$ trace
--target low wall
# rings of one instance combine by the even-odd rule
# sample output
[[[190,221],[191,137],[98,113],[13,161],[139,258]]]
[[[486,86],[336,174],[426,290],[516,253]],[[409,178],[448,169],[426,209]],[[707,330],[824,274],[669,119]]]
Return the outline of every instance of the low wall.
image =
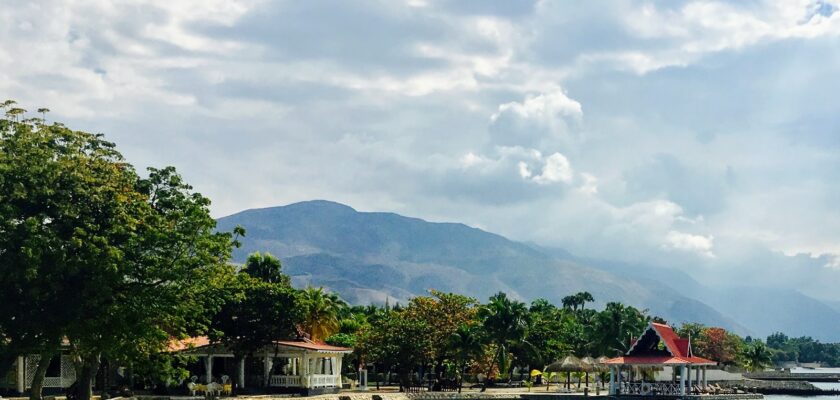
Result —
[[[840,394],[840,391],[821,389],[806,381],[789,381],[744,379],[746,380],[718,382],[721,386],[750,392],[755,392],[763,394],[775,394],[798,395],[808,396],[819,395],[827,395]]]
[[[840,374],[810,373],[799,373],[793,374],[789,372],[775,371],[762,371],[764,372],[748,373],[744,374],[744,378],[763,380],[775,380],[798,381],[827,382],[840,382]]]
[[[642,400],[654,398],[661,399],[671,399],[694,400],[761,400],[765,397],[761,394],[751,393],[747,393],[743,394],[730,394],[708,395],[696,395],[674,396],[626,396],[628,395],[620,396],[610,396],[610,399],[623,400]]]

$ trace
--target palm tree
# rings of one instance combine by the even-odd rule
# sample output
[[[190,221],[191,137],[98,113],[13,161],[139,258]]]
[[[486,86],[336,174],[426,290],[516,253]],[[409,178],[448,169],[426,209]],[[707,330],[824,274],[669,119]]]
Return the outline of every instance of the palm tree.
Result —
[[[577,310],[577,308],[579,304],[579,299],[577,296],[573,295],[569,295],[562,298],[561,302],[562,302],[563,307],[569,309],[574,310],[572,311]]]
[[[245,267],[244,272],[253,277],[269,283],[288,283],[288,277],[281,272],[281,261],[269,253],[263,253],[256,252],[248,256]]]
[[[488,367],[487,374],[488,378],[493,367],[499,360],[503,353],[507,352],[510,347],[524,341],[527,333],[528,321],[528,310],[525,303],[509,299],[504,292],[500,292],[490,298],[488,303],[479,309],[479,316],[483,322],[484,329],[490,341],[496,345],[497,349],[491,362]],[[486,390],[488,380],[485,380],[482,391]]]
[[[764,369],[764,368],[772,363],[771,353],[768,347],[762,341],[754,341],[753,343],[746,347],[742,353],[742,357],[744,366],[748,371],[753,372]]]
[[[338,317],[342,307],[346,305],[337,295],[330,293],[324,291],[323,287],[316,288],[308,287],[302,291],[302,300],[304,312],[303,330],[309,334],[310,339],[316,341],[321,341],[338,332],[340,327]]]
[[[458,391],[461,392],[463,378],[468,362],[475,357],[479,356],[483,350],[483,345],[480,333],[476,326],[464,324],[458,327],[454,333],[450,336],[447,344],[454,359],[458,373]]]
[[[19,108],[12,108],[5,112],[7,117],[15,122],[18,122],[21,115],[23,115],[26,111],[25,109]]]
[[[578,293],[573,296],[576,297],[578,305],[583,309],[584,309],[586,303],[589,302],[594,302],[594,298],[591,293],[587,292],[588,291],[584,291]]]
[[[49,108],[43,107],[37,109],[37,112],[41,114],[42,116],[41,122],[42,124],[46,124],[46,113],[50,112]]]

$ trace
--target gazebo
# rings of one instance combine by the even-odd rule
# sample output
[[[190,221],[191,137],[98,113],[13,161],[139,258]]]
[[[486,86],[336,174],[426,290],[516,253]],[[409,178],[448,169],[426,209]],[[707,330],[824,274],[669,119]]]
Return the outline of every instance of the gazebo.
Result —
[[[262,387],[281,388],[309,395],[338,392],[342,385],[341,379],[342,359],[344,355],[351,353],[353,349],[334,346],[305,339],[276,341],[255,352],[252,356],[260,359],[262,376],[258,378]],[[216,379],[222,377],[213,362],[227,364],[234,359],[234,354],[220,344],[212,343],[205,337],[199,337],[173,343],[169,351],[196,356],[202,361],[204,372],[201,380],[207,383],[216,382]],[[232,368],[237,386],[245,387],[245,361],[244,359]],[[222,367],[222,372],[229,369]]]
[[[643,334],[633,342],[630,348],[624,356],[610,359],[605,362],[610,369],[610,395],[655,395],[684,396],[691,393],[694,386],[701,386],[704,390],[707,386],[706,375],[706,367],[718,365],[715,361],[695,356],[692,351],[690,339],[680,338],[669,325],[651,322]],[[666,383],[658,382],[645,382],[643,378],[637,381],[633,381],[631,373],[626,380],[622,380],[622,370],[632,371],[633,367],[664,367],[669,366],[679,370],[679,381]],[[695,371],[695,378],[692,382],[691,371]]]

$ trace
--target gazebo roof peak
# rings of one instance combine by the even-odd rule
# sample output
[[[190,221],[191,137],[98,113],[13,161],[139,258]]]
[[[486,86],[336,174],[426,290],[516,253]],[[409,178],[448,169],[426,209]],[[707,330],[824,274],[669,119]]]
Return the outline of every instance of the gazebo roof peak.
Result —
[[[632,344],[630,348],[623,357],[619,357],[608,361],[609,364],[696,364],[711,365],[716,364],[714,361],[694,356],[689,339],[681,338],[669,325],[655,322],[650,322],[646,330]]]

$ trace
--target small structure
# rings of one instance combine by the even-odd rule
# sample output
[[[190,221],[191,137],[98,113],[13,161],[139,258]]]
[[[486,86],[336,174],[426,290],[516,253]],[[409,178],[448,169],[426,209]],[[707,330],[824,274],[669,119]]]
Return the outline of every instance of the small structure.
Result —
[[[208,383],[221,381],[228,376],[232,376],[240,388],[252,384],[258,386],[302,393],[307,395],[329,393],[337,393],[342,386],[341,376],[342,360],[343,356],[352,352],[350,348],[339,347],[304,339],[276,341],[255,352],[249,361],[246,356],[237,365],[233,365],[234,354],[221,344],[211,343],[206,336],[179,342],[170,347],[170,350],[199,357],[204,371],[200,381]],[[246,361],[250,365],[255,364],[253,358],[261,359],[256,370],[263,373],[258,376],[245,377]]]
[[[72,385],[76,380],[74,367],[70,356],[63,347],[62,350],[52,358],[48,367],[47,367],[42,387],[45,394],[57,394],[61,393]],[[23,394],[31,388],[34,376],[40,360],[40,356],[35,354],[24,356],[19,356],[15,361],[12,371],[0,385],[0,388],[11,390]]]
[[[695,356],[692,351],[690,339],[680,338],[669,325],[652,322],[641,336],[635,340],[625,355],[607,360],[606,364],[610,369],[610,395],[638,395],[683,396],[696,392],[695,388],[705,390],[707,386],[706,371],[707,367],[718,365],[715,361]],[[679,371],[679,382],[645,382],[643,378],[638,380],[633,379],[633,367],[652,368],[670,366]],[[622,379],[622,371],[628,371],[627,379]],[[696,377],[692,381],[692,371]]]

